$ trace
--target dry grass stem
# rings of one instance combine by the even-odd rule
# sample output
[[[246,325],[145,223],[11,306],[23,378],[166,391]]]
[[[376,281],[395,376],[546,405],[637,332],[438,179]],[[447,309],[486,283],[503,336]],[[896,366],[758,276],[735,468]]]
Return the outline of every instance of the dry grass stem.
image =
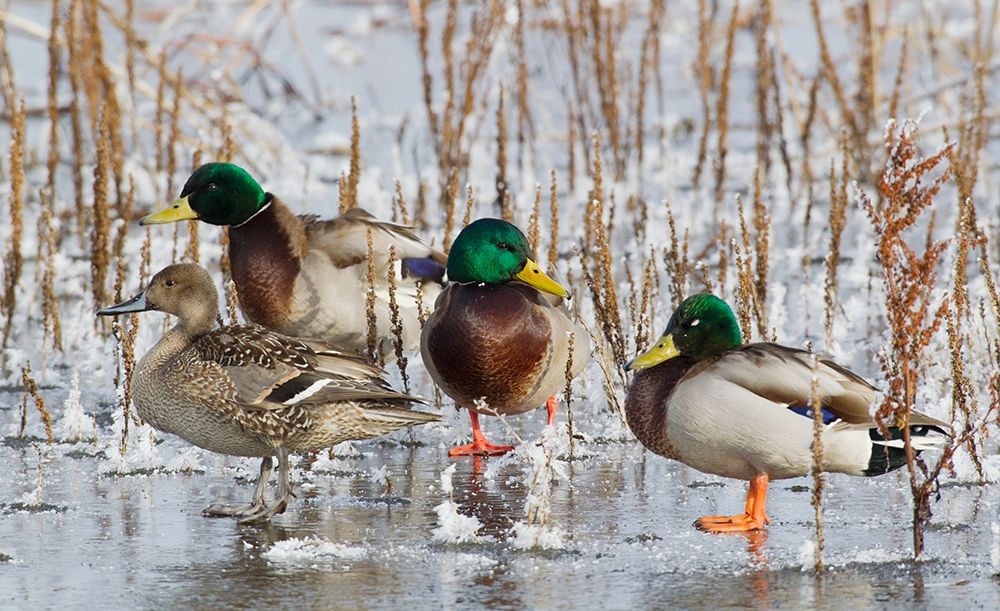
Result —
[[[409,379],[406,371],[407,359],[404,355],[403,324],[397,299],[396,266],[397,259],[394,245],[390,245],[389,251],[387,280],[388,284],[390,316],[390,323],[394,339],[394,350],[396,358],[396,363],[399,368],[405,394],[409,392]]]
[[[715,118],[717,138],[716,151],[713,160],[715,175],[715,183],[714,196],[717,209],[723,198],[725,177],[725,163],[728,150],[727,146],[730,81],[734,51],[734,44],[739,5],[737,0],[733,5],[726,36],[726,46],[723,67],[719,85],[719,91],[716,101],[716,111]]]
[[[550,173],[551,178],[550,195],[550,235],[548,255],[548,270],[553,271],[557,270],[558,254],[559,232],[559,212],[558,189],[557,181],[555,172],[553,169]]]
[[[25,106],[22,98],[13,115],[11,125],[10,175],[11,179],[9,200],[9,206],[11,233],[9,240],[9,245],[4,257],[4,281],[2,307],[4,316],[3,347],[7,346],[13,326],[13,321],[17,303],[18,287],[23,269],[22,241],[24,221],[24,196]]]
[[[823,466],[823,451],[822,434],[824,430],[822,400],[819,390],[819,378],[818,373],[819,361],[816,354],[810,355],[812,369],[810,399],[810,408],[813,420],[813,430],[811,446],[812,458],[811,472],[813,481],[811,501],[814,509],[815,529],[816,534],[815,571],[820,574],[824,570],[823,551],[824,546],[822,504],[822,499],[824,487]],[[811,343],[809,347],[810,353],[812,348]]]
[[[367,249],[366,256],[367,266],[365,307],[367,326],[367,333],[366,337],[368,357],[371,363],[377,363],[381,360],[378,339],[376,305],[376,271],[372,231],[370,226],[367,230]]]
[[[564,402],[566,406],[568,426],[567,427],[569,446],[569,453],[571,460],[574,453],[574,424],[572,406],[573,354],[574,350],[575,334],[571,331],[568,335],[567,354],[567,360],[565,370]]]
[[[540,184],[536,184],[535,195],[531,215],[529,219],[528,230],[528,238],[532,259],[537,261],[540,242],[540,234],[542,189]]]
[[[839,292],[838,271],[841,252],[841,239],[843,230],[846,224],[846,213],[848,204],[846,163],[847,159],[845,150],[844,165],[838,181],[834,164],[831,159],[830,176],[830,207],[828,223],[830,228],[830,240],[825,263],[826,273],[824,283],[824,315],[825,347],[827,351],[832,350],[833,336],[833,327],[835,311],[839,308]]]
[[[27,404],[29,396],[30,397],[40,415],[45,428],[47,445],[51,445],[53,441],[52,418],[46,408],[38,386],[31,374],[31,366],[29,361],[22,369],[22,381],[24,389],[24,393],[22,401],[22,418],[19,436],[23,436],[26,422]]]

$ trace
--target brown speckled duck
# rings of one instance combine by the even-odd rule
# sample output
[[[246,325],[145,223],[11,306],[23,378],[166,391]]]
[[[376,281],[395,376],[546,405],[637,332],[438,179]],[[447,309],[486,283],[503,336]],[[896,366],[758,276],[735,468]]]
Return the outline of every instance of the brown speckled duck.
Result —
[[[404,349],[416,349],[419,339],[417,281],[422,283],[424,309],[428,311],[439,291],[446,257],[420,240],[409,227],[378,220],[358,207],[335,219],[323,221],[314,215],[295,215],[277,196],[267,192],[241,167],[228,163],[210,163],[200,166],[185,183],[179,199],[168,208],[141,219],[140,224],[170,223],[190,219],[229,227],[229,257],[241,309],[249,320],[295,337],[317,337],[354,351],[366,350],[367,328],[365,303],[368,286],[367,235],[371,230],[375,263],[376,313],[378,346],[384,358],[393,356],[388,278],[389,246],[394,246],[397,260],[396,297],[402,319]]]
[[[530,257],[528,241],[517,227],[498,219],[480,219],[465,227],[453,244],[446,263],[450,285],[443,290],[423,330],[420,346],[424,363],[436,383],[459,405],[469,409],[473,432],[473,442],[450,449],[449,456],[505,453],[513,447],[490,444],[479,428],[478,414],[521,414],[547,404],[549,425],[554,422],[557,401],[554,395],[565,386],[566,364],[569,357],[569,335],[573,333],[572,376],[579,374],[589,361],[589,334],[571,319],[562,299],[570,297],[565,289],[546,275]]]
[[[219,295],[208,273],[196,264],[169,265],[153,277],[147,288],[128,301],[98,311],[99,316],[154,310],[170,313],[180,319],[138,363],[131,386],[138,415],[156,429],[176,435],[197,446],[221,454],[262,458],[258,480],[251,505],[235,507],[213,506],[205,510],[205,515],[241,517],[244,522],[264,520],[284,511],[293,496],[288,477],[288,452],[319,450],[347,440],[362,440],[386,434],[400,428],[439,420],[439,415],[410,410],[409,403],[422,400],[393,391],[381,377],[381,370],[366,363],[359,355],[343,352],[321,340],[295,339],[256,324],[216,328]],[[264,495],[272,468],[272,457],[278,457],[279,489],[277,500],[268,506]]]
[[[625,405],[626,419],[635,436],[650,450],[704,472],[750,482],[744,513],[732,516],[706,516],[695,521],[698,528],[712,532],[753,531],[771,522],[765,510],[768,481],[807,475],[811,472],[813,431],[812,386],[814,375],[821,403],[823,470],[862,476],[877,476],[906,464],[900,428],[888,427],[889,438],[884,437],[869,412],[878,392],[868,382],[826,357],[814,356],[808,352],[771,343],[743,344],[739,325],[729,306],[719,298],[704,292],[685,299],[673,314],[664,332],[651,349],[635,358],[628,366],[637,371],[628,390]],[[950,429],[944,422],[913,411],[909,429],[913,451],[942,448]]]

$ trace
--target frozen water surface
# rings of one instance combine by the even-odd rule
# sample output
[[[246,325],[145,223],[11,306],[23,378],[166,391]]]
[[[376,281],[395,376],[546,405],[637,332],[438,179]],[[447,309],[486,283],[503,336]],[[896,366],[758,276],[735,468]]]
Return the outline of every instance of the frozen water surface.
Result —
[[[239,526],[231,520],[201,517],[200,510],[217,498],[238,503],[250,495],[253,463],[205,455],[205,472],[98,475],[102,460],[88,444],[58,444],[39,453],[37,442],[4,437],[0,461],[5,477],[0,484],[0,551],[9,558],[0,565],[1,600],[40,608],[315,607],[508,608],[792,607],[851,608],[895,605],[967,608],[1000,607],[1000,591],[989,558],[996,539],[990,528],[1000,502],[995,487],[955,486],[946,488],[928,533],[926,558],[910,561],[909,494],[902,476],[891,475],[871,481],[830,476],[825,511],[827,573],[820,577],[801,568],[813,558],[802,553],[814,536],[810,493],[805,480],[774,482],[768,501],[774,523],[767,532],[754,535],[709,535],[690,525],[696,516],[741,508],[746,486],[701,475],[675,463],[645,453],[635,442],[577,445],[599,456],[565,463],[566,480],[553,484],[550,522],[565,531],[562,550],[523,550],[512,547],[513,523],[523,520],[526,489],[519,465],[502,468],[494,480],[486,477],[489,459],[455,461],[452,496],[461,514],[477,518],[482,525],[477,543],[443,544],[430,535],[439,520],[434,508],[447,498],[440,489],[440,472],[449,462],[442,448],[359,444],[364,456],[339,458],[336,471],[297,468],[299,500],[269,526]],[[388,466],[390,487],[369,476],[372,467]],[[43,471],[41,504],[24,499],[37,493],[39,463]]]

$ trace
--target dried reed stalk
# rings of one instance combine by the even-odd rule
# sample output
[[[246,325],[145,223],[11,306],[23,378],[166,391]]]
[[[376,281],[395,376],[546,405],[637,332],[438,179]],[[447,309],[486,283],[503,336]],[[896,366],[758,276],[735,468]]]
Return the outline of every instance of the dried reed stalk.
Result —
[[[639,314],[634,324],[635,332],[634,341],[636,353],[643,351],[649,339],[653,321],[654,279],[657,274],[655,249],[652,245],[643,268],[641,294],[638,310]]]
[[[532,260],[538,260],[538,251],[540,243],[540,222],[542,191],[540,183],[536,185],[534,201],[528,227],[528,238]]]
[[[870,0],[862,0],[856,10],[859,16],[857,23],[860,29],[860,53],[856,53],[858,62],[859,85],[855,97],[855,105],[859,112],[861,124],[860,129],[866,134],[874,125],[877,113],[878,101],[878,93],[876,87],[876,77],[879,72],[878,62],[880,54],[876,47],[876,33],[873,21],[873,8]]]
[[[367,326],[367,332],[366,339],[368,356],[370,363],[378,363],[380,359],[380,353],[377,343],[378,339],[377,326],[375,282],[376,284],[376,272],[372,230],[369,226],[367,230],[367,248],[366,255],[367,265],[365,309]]]
[[[775,69],[768,41],[768,33],[772,20],[772,8],[770,0],[763,0],[759,5],[755,18],[756,68],[755,102],[757,121],[756,129],[757,133],[756,154],[758,173],[763,167],[764,178],[769,177],[771,164],[770,151],[775,129],[770,117],[768,105],[770,97]]]
[[[200,263],[200,249],[199,228],[200,222],[196,220],[190,220],[186,222],[188,234],[188,240],[185,249],[185,257],[187,261],[195,263]],[[192,173],[201,166],[202,150],[196,149],[192,155]]]
[[[728,116],[730,80],[734,50],[734,42],[738,16],[739,4],[738,0],[733,5],[726,36],[726,43],[723,67],[719,85],[719,91],[716,101],[716,109],[715,120],[717,132],[716,152],[713,161],[715,180],[714,196],[717,210],[723,199],[725,175],[725,162],[727,154]]]
[[[400,181],[397,179],[395,182],[394,209],[394,218],[395,216],[395,211],[398,210],[400,219],[403,224],[408,226],[412,224],[412,222],[407,208]]]
[[[731,242],[737,271],[737,285],[735,299],[737,307],[737,313],[744,342],[750,342],[752,335],[753,305],[753,284],[749,270],[749,254],[745,258],[737,240],[733,238]]]
[[[846,224],[846,214],[848,202],[847,187],[847,154],[846,149],[844,153],[842,172],[838,181],[834,163],[831,159],[830,174],[830,207],[828,223],[830,228],[830,240],[827,255],[825,259],[826,273],[824,283],[824,315],[825,347],[827,351],[832,350],[834,314],[839,305],[839,286],[838,273],[842,232]]]
[[[389,251],[387,281],[388,285],[390,316],[390,323],[394,339],[394,347],[396,358],[396,363],[399,368],[405,393],[409,394],[409,379],[406,371],[407,359],[404,355],[403,324],[397,299],[396,268],[397,257],[394,245],[390,245]]]
[[[122,114],[116,91],[116,82],[105,59],[98,1],[84,3],[82,8],[86,55],[84,65],[89,68],[90,73],[83,85],[90,101],[91,116],[93,132],[97,133],[96,110],[101,108],[101,120],[105,122],[105,129],[100,133],[102,138],[107,138],[108,175],[114,188],[116,210],[121,217],[124,203],[122,185],[125,150],[121,137],[120,126]]]
[[[465,210],[462,222],[463,227],[468,226],[471,222],[476,203],[475,194],[473,186],[470,183],[466,188],[466,201]]]
[[[841,118],[844,124],[848,127],[851,139],[855,146],[853,152],[857,159],[857,154],[867,148],[865,137],[853,109],[848,103],[843,84],[837,72],[835,64],[829,51],[824,30],[818,0],[809,0],[819,48],[824,78],[830,85],[841,113]]]
[[[701,107],[701,115],[702,121],[698,145],[697,160],[693,173],[692,183],[696,189],[700,187],[701,178],[707,157],[707,145],[712,122],[710,100],[713,78],[710,62],[710,47],[711,27],[712,23],[709,17],[707,0],[698,0],[698,52],[696,58],[695,71],[697,75],[698,90]]]
[[[639,71],[637,87],[635,112],[634,147],[636,155],[639,183],[642,184],[644,154],[645,126],[644,122],[646,109],[645,104],[650,73],[657,74],[657,60],[662,17],[665,13],[666,5],[665,0],[654,0],[650,5],[647,19],[648,23],[641,42],[639,57]]]
[[[548,270],[553,271],[557,270],[558,254],[559,232],[559,213],[558,190],[557,180],[555,171],[551,169],[550,174],[551,179],[550,192],[550,237],[548,255]]]
[[[909,28],[904,26],[901,36],[901,44],[892,93],[889,103],[887,115],[889,119],[894,119],[898,118],[904,83],[908,68],[907,62],[909,49]]]
[[[822,503],[822,497],[824,488],[823,465],[823,451],[822,434],[824,429],[822,401],[819,391],[819,380],[818,373],[819,361],[816,354],[810,355],[812,373],[811,377],[810,404],[813,420],[812,440],[811,444],[812,460],[811,472],[813,481],[811,501],[814,509],[816,540],[816,547],[814,568],[817,573],[822,573],[824,569],[823,552],[824,545]],[[808,350],[812,352],[811,343]]]
[[[46,433],[46,444],[51,445],[53,441],[52,420],[51,415],[46,408],[38,386],[36,382],[31,375],[31,366],[29,361],[22,369],[22,381],[24,389],[24,393],[22,401],[22,421],[19,436],[23,435],[25,426],[27,409],[27,404],[29,396],[33,399],[34,404],[42,419]]]
[[[719,231],[716,242],[719,259],[717,281],[719,288],[719,295],[723,297],[727,294],[729,261],[728,253],[730,248],[729,227],[724,220],[720,222]]]
[[[238,291],[234,280],[229,279],[227,285],[227,313],[230,326],[239,324],[239,306]]]
[[[183,68],[179,67],[174,78],[174,96],[169,117],[170,121],[168,141],[166,143],[165,159],[166,189],[167,200],[175,194],[174,180],[177,164],[177,147],[181,133],[180,114],[183,96]],[[176,242],[177,232],[175,231],[174,249],[176,253]]]
[[[24,220],[24,191],[25,104],[22,98],[11,118],[11,131],[10,170],[11,180],[9,202],[11,233],[9,240],[9,246],[4,258],[4,290],[1,304],[5,319],[3,333],[3,347],[7,346],[10,336],[16,307],[18,288],[23,269],[22,241]]]
[[[4,108],[12,115],[16,110],[17,102],[15,93],[16,89],[16,85],[14,81],[14,70],[7,44],[7,20],[5,19],[0,22],[0,94],[2,94],[4,102]]]
[[[502,84],[499,88],[498,104],[496,114],[496,125],[497,133],[496,140],[497,148],[496,157],[497,173],[495,181],[497,193],[496,204],[502,218],[507,216],[505,205],[507,201],[508,185],[506,175],[507,160],[506,155],[506,124],[504,114],[504,90]]]
[[[533,127],[528,98],[529,79],[527,57],[525,45],[525,13],[523,0],[517,0],[518,19],[515,25],[514,38],[517,60],[517,78],[518,140],[519,167],[524,167],[525,156],[524,151],[528,133]]]
[[[737,251],[738,280],[740,284],[738,295],[742,294],[746,301],[745,305],[749,310],[757,324],[758,331],[761,337],[767,337],[767,326],[766,315],[763,304],[758,292],[759,278],[755,271],[759,267],[752,265],[751,250],[756,251],[760,238],[758,234],[751,243],[750,233],[746,222],[742,197],[737,193],[736,198],[739,217],[743,256]],[[766,241],[764,247],[766,251]]]
[[[361,171],[361,155],[360,132],[357,110],[356,100],[353,95],[351,99],[352,119],[352,125],[350,151],[350,170],[346,180],[341,182],[341,191],[340,214],[358,206],[358,188]]]
[[[415,25],[418,35],[418,46],[421,63],[423,96],[425,109],[427,114],[431,135],[434,142],[439,142],[439,126],[438,117],[433,108],[433,82],[429,68],[429,52],[428,48],[429,32],[429,25],[426,15],[430,0],[418,0],[417,7],[420,13],[415,20]]]
[[[766,316],[768,287],[770,232],[771,218],[767,210],[762,193],[762,171],[759,164],[754,171],[753,213],[755,268],[755,294],[757,305],[759,330],[762,336],[767,336],[767,320]]]
[[[87,228],[88,213],[84,198],[83,164],[85,160],[84,148],[85,146],[80,104],[83,97],[81,90],[81,79],[85,77],[82,72],[81,45],[78,34],[79,30],[79,10],[80,0],[71,0],[66,19],[63,24],[68,56],[68,80],[70,84],[71,94],[69,112],[70,116],[73,151],[72,157],[72,171],[74,190],[74,206],[76,222],[76,233],[82,246]]]
[[[450,249],[452,241],[452,234],[454,230],[454,220],[458,186],[458,168],[453,168],[444,199],[445,221],[443,243],[443,250],[447,253]]]
[[[53,203],[49,194],[45,193],[42,197],[42,211],[38,221],[38,238],[44,245],[42,257],[40,261],[43,265],[41,286],[42,318],[46,339],[51,338],[53,348],[62,352],[62,332],[58,296],[55,289],[56,279],[55,256],[57,250],[56,239],[58,230],[53,223]]]
[[[156,105],[154,125],[154,138],[156,153],[156,173],[163,173],[166,169],[166,158],[165,154],[166,148],[164,141],[166,105],[166,89],[169,79],[167,68],[167,58],[166,49],[160,53],[158,65],[158,84],[156,96]],[[162,199],[166,202],[173,194],[168,191],[163,194]]]
[[[569,455],[572,460],[574,452],[574,424],[572,406],[573,357],[575,337],[575,333],[571,332],[568,334],[567,355],[567,360],[565,370],[564,402],[566,406],[567,418],[567,427],[569,446]]]
[[[671,205],[668,200],[664,200],[664,204],[668,223],[670,243],[669,250],[663,249],[663,259],[671,282],[669,286],[674,305],[679,304],[687,295],[687,278],[690,267],[687,255],[686,241],[683,249],[678,237],[676,225]]]
[[[56,173],[60,159],[59,138],[59,111],[57,99],[59,80],[60,47],[58,38],[61,21],[59,9],[60,0],[52,0],[48,47],[48,82],[46,111],[49,124],[49,137],[46,167],[47,171],[46,186],[47,201],[50,206],[54,205],[56,198]]]
[[[110,118],[106,110],[102,108],[97,141],[97,162],[94,169],[93,180],[93,222],[91,234],[91,273],[94,304],[103,304],[108,300],[106,291],[107,279],[107,271],[110,264],[110,246],[109,242],[110,224],[108,193],[110,165],[109,139],[105,137],[108,132]]]

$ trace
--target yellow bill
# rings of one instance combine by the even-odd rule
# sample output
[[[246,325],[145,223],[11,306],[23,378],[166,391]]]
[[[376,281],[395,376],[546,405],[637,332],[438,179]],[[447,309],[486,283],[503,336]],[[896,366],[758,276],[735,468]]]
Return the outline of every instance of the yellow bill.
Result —
[[[634,359],[626,365],[626,369],[633,370],[638,370],[652,367],[680,355],[680,353],[674,344],[672,334],[668,334],[661,337],[654,346]]]
[[[521,281],[542,291],[556,295],[566,299],[570,299],[570,294],[566,289],[543,272],[535,262],[528,258],[523,268],[515,277]]]
[[[184,220],[196,220],[198,217],[197,213],[190,207],[188,197],[185,196],[177,200],[168,208],[142,218],[139,222],[140,225],[162,224],[178,222]]]

